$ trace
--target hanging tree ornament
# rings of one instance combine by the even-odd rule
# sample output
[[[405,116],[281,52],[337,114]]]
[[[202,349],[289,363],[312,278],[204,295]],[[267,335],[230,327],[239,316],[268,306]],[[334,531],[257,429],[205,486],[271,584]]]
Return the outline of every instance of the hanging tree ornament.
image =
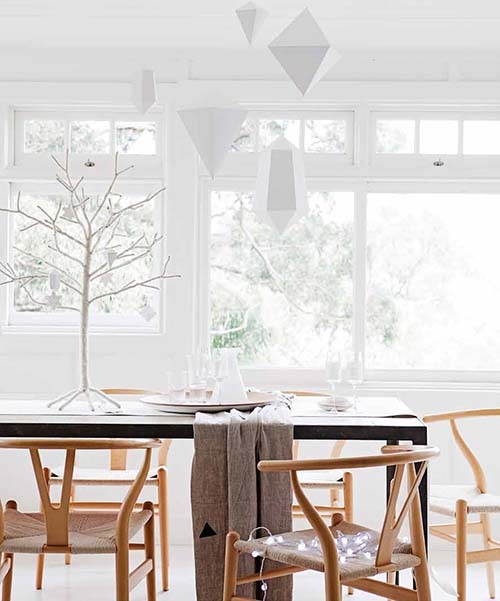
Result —
[[[49,286],[51,291],[56,292],[59,290],[61,283],[61,276],[59,272],[60,271],[54,270],[49,273]]]
[[[157,314],[157,312],[150,302],[150,299],[148,299],[145,305],[140,309],[139,313],[144,320],[148,322],[152,321]]]
[[[303,162],[303,153],[285,138],[281,136],[262,153],[259,162],[253,206],[256,213],[259,217],[271,224],[281,233],[308,213],[308,204]]]
[[[239,20],[244,33],[250,45],[252,45],[254,38],[261,27],[267,15],[266,11],[254,2],[250,1],[235,10],[236,15]]]
[[[147,113],[151,107],[156,103],[157,97],[155,75],[153,70],[143,69],[135,74],[132,81],[132,91],[131,100],[141,114]]]
[[[179,110],[178,113],[199,154],[202,161],[212,178],[217,174],[230,148],[232,143],[238,135],[242,125],[248,113],[245,109],[238,107],[205,107]]]
[[[327,72],[340,59],[340,55],[330,44],[328,40],[307,7],[270,43],[269,49],[298,89],[305,95]]]

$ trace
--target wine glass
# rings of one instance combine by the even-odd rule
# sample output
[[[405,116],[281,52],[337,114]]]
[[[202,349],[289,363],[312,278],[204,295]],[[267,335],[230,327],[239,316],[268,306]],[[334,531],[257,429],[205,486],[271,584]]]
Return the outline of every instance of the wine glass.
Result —
[[[363,359],[361,351],[354,351],[350,353],[349,352],[346,364],[347,380],[351,385],[353,390],[353,400],[355,409],[357,409],[357,403],[358,399],[357,390],[358,386],[363,382]]]
[[[190,394],[190,398],[195,399],[201,402],[205,402],[206,400],[207,381],[209,376],[209,364],[208,354],[198,350],[194,355],[187,355],[186,357],[188,380],[188,385]]]
[[[342,380],[343,378],[343,369],[342,356],[340,352],[331,351],[327,355],[325,366],[325,373],[326,379],[332,391],[332,394],[335,395],[336,389]]]

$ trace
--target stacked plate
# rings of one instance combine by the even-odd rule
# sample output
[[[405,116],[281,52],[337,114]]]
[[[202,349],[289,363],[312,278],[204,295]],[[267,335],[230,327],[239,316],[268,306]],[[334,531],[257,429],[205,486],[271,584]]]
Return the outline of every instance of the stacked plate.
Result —
[[[142,397],[141,401],[151,407],[163,412],[182,414],[193,414],[197,412],[204,412],[213,413],[235,409],[243,411],[247,411],[257,407],[262,407],[278,400],[277,395],[273,393],[259,392],[252,391],[247,393],[247,401],[242,403],[222,404],[212,402],[210,392],[207,393],[207,397],[205,403],[199,399],[190,398],[189,393],[184,401],[172,401],[167,394],[163,395],[153,395]]]
[[[345,397],[340,397],[330,396],[328,397],[324,397],[318,400],[318,405],[323,409],[329,411],[347,411],[353,407],[353,402]]]

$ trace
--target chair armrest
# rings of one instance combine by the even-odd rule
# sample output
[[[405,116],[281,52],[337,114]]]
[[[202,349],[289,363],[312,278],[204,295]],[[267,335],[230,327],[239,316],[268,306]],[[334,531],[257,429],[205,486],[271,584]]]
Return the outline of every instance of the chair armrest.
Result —
[[[481,408],[479,409],[456,411],[438,414],[433,414],[422,417],[425,423],[433,423],[443,421],[449,421],[467,418],[480,417],[487,417],[500,416],[500,408]]]
[[[437,447],[429,446],[423,446],[419,447],[412,447],[409,451],[403,447],[397,452],[383,451],[378,455],[351,457],[344,457],[325,459],[299,460],[268,460],[259,462],[258,469],[263,472],[273,472],[323,470],[339,469],[343,470],[358,469],[374,467],[384,467],[403,464],[422,462],[437,456],[441,453]]]

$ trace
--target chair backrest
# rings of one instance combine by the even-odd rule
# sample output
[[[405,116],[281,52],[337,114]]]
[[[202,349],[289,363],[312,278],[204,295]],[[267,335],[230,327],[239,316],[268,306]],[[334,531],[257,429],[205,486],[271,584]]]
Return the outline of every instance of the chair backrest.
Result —
[[[487,492],[487,484],[485,474],[479,460],[465,440],[457,425],[457,421],[466,419],[492,417],[496,417],[500,416],[500,408],[482,408],[478,409],[450,412],[425,416],[422,420],[427,424],[441,422],[449,422],[453,437],[458,447],[471,469],[478,489],[483,493]]]
[[[385,446],[379,455],[356,457],[344,457],[333,459],[277,461],[263,461],[259,463],[259,470],[266,472],[290,472],[295,496],[304,514],[316,532],[320,541],[325,563],[333,566],[333,579],[338,578],[338,562],[337,549],[332,532],[302,489],[297,473],[306,470],[328,470],[332,469],[347,470],[365,468],[395,466],[395,472],[381,532],[375,564],[379,567],[390,563],[394,545],[405,519],[409,514],[412,543],[416,545],[418,553],[425,553],[425,545],[419,495],[419,486],[427,468],[428,461],[440,454],[436,447]],[[406,471],[408,490],[398,514],[397,510],[403,479]],[[334,525],[344,518],[340,514],[333,514]],[[417,471],[415,464],[420,464]]]
[[[112,449],[110,452],[110,469],[123,471],[127,469],[127,464],[128,454],[127,449]],[[129,395],[151,395],[158,394],[156,392],[144,389],[122,388],[106,388],[101,391],[108,395],[128,396]],[[168,452],[171,444],[171,440],[163,440],[158,455],[158,466],[166,466]]]
[[[121,527],[121,532],[127,523],[149,472],[152,448],[160,447],[161,441],[157,439],[62,439],[58,438],[40,439],[5,438],[0,440],[0,448],[11,449],[24,449],[29,450],[43,512],[45,517],[46,539],[46,546],[54,550],[64,551],[68,546],[69,508],[75,458],[77,450],[125,450],[140,449],[144,450],[144,460],[135,480],[130,488],[120,509],[117,525]],[[44,470],[40,456],[40,450],[65,450],[65,461],[60,500],[57,504],[51,502],[48,483],[51,470]]]

